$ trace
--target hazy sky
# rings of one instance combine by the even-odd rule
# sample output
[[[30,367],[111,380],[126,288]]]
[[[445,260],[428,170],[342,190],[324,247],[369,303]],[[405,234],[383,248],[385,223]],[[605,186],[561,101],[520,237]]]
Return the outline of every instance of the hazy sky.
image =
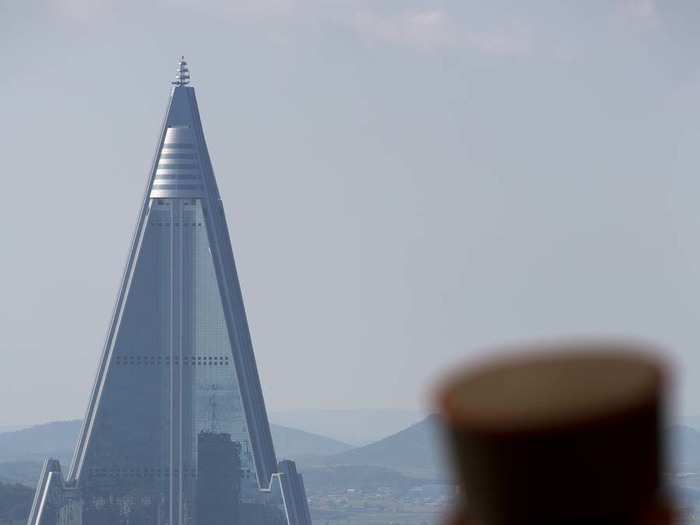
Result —
[[[0,425],[82,416],[112,309],[179,54],[189,59],[210,152],[225,204],[268,407],[276,411],[303,408],[424,407],[439,372],[495,343],[566,334],[634,335],[664,344],[679,364],[683,411],[700,414],[700,3],[693,0],[564,2],[319,0],[172,1],[0,0],[0,98],[2,170],[0,309]]]

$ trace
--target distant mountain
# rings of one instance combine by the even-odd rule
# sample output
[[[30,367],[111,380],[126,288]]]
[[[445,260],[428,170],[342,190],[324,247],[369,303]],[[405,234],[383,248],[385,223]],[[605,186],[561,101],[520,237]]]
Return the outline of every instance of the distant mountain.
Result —
[[[427,479],[448,480],[452,477],[445,458],[445,446],[438,417],[433,415],[401,431],[367,445],[324,457],[315,456],[299,457],[304,472],[322,466],[374,466],[393,470],[409,476]],[[700,431],[687,426],[675,425],[666,429],[665,442],[668,458],[668,469],[673,472],[697,472],[700,476]]]
[[[81,420],[72,420],[70,421],[60,421],[43,424],[9,432],[0,433],[0,461],[27,460],[35,459],[42,462],[48,455],[62,460],[71,456],[80,430]]]
[[[78,437],[81,425],[81,420],[53,422],[10,432],[0,433],[0,462],[5,464],[15,461],[35,461],[42,462],[48,456],[54,457],[60,460],[66,469],[70,460]],[[276,452],[279,458],[295,459],[297,457],[312,454],[330,455],[348,450],[352,447],[345,443],[319,435],[283,426],[272,424],[271,431]]]
[[[700,432],[697,430],[688,426],[680,425],[675,425],[668,428],[666,446],[672,470],[679,472],[700,470]]]
[[[320,459],[321,463],[326,465],[347,466],[374,466],[386,468],[414,476],[435,479],[449,479],[443,455],[444,449],[439,422],[437,415],[431,415],[423,420],[403,430],[368,445],[353,449]]]
[[[317,410],[306,409],[304,410],[270,412],[270,419],[273,423],[300,429],[308,432],[323,435],[356,446],[360,446],[368,444],[400,431],[424,418],[425,414],[417,410],[371,409],[321,409]]]
[[[27,427],[23,425],[0,425],[0,433],[7,432],[9,432],[22,429]]]
[[[320,435],[280,425],[271,424],[271,431],[276,454],[279,459],[291,459],[312,454],[329,455],[340,453],[352,449],[352,446],[346,443]]]

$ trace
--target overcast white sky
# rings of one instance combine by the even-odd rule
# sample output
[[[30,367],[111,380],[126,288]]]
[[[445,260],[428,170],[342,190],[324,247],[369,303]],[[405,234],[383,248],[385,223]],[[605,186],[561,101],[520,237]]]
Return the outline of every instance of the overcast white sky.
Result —
[[[434,378],[444,369],[494,343],[565,334],[634,335],[664,344],[680,365],[682,410],[687,414],[700,414],[700,3],[690,0],[577,2],[302,0],[193,1],[0,0],[2,203],[0,207],[0,424],[21,424],[82,415],[114,301],[178,56],[184,53],[189,60],[211,154],[227,212],[268,407],[275,411],[303,408],[425,407]]]

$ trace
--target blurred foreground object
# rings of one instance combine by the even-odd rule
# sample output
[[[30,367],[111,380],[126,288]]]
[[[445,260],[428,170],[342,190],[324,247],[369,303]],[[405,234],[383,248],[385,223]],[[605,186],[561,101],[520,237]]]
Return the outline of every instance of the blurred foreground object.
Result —
[[[439,401],[461,493],[463,513],[455,523],[486,525],[517,524],[659,524],[672,522],[662,500],[661,488],[662,454],[661,431],[668,375],[659,359],[651,356],[651,348],[629,343],[584,341],[515,348],[509,357],[502,356],[456,373],[450,377],[440,392]]]

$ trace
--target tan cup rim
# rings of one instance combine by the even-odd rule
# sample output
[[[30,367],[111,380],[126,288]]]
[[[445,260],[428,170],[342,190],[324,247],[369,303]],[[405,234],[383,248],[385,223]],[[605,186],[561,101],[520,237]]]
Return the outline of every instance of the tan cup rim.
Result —
[[[446,425],[455,428],[467,428],[471,431],[496,434],[554,430],[567,427],[614,417],[632,408],[657,402],[669,377],[669,371],[660,356],[660,346],[640,340],[617,338],[563,338],[557,339],[534,341],[522,344],[511,344],[492,347],[493,353],[451,371],[435,392],[434,398]],[[588,359],[615,360],[646,367],[651,373],[650,388],[640,391],[644,396],[631,399],[582,414],[561,414],[550,420],[500,420],[487,417],[477,411],[467,410],[457,402],[458,393],[471,381],[486,373],[492,373],[511,368],[556,360],[584,360]]]

